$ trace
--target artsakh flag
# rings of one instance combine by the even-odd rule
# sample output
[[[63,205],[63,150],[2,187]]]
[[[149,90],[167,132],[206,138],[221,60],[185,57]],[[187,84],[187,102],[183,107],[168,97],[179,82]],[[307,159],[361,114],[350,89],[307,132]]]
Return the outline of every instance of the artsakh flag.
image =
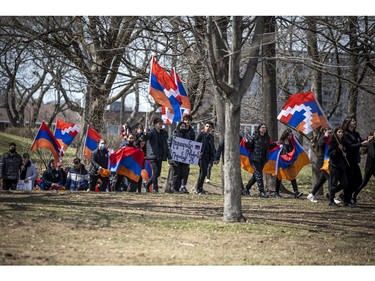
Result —
[[[56,122],[56,125],[54,134],[56,138],[60,144],[62,149],[66,152],[67,149],[79,132],[79,127],[73,123],[69,123],[62,120],[58,118]]]
[[[84,156],[89,160],[91,160],[91,156],[92,152],[98,148],[98,144],[100,139],[102,139],[101,135],[95,130],[89,126],[88,126],[85,143],[84,150]]]
[[[144,158],[144,152],[139,148],[131,146],[125,146],[114,152],[110,156],[110,171],[125,176],[134,181],[138,182],[141,174]]]
[[[32,150],[36,150],[40,148],[45,148],[50,150],[54,158],[54,160],[55,164],[60,163],[64,154],[64,153],[57,139],[56,138],[49,129],[47,125],[43,122],[42,123],[35,137],[31,147],[30,149]]]
[[[182,102],[178,89],[178,87],[171,76],[157,63],[154,57],[152,57],[151,65],[150,78],[150,95],[154,98],[155,102],[162,106],[166,107],[171,113],[177,116],[180,114],[180,106]],[[181,115],[179,119],[181,121]]]
[[[295,179],[302,168],[310,163],[309,159],[306,153],[301,145],[294,135],[290,141],[294,149],[290,152],[286,154],[281,155],[282,145],[279,145],[274,151],[269,153],[269,160],[266,164],[263,170],[264,173],[268,173],[278,177],[280,180],[285,179],[291,180]]]
[[[246,148],[246,139],[245,137],[241,139],[240,146],[240,158],[241,168],[253,174],[254,173],[254,169],[250,162],[250,150]]]
[[[286,103],[283,107],[277,118],[278,120],[295,128],[301,132],[307,134],[311,132],[315,129],[320,127],[325,128],[330,128],[331,126],[328,121],[324,114],[322,109],[312,92],[302,92],[304,93],[293,94],[290,96]]]

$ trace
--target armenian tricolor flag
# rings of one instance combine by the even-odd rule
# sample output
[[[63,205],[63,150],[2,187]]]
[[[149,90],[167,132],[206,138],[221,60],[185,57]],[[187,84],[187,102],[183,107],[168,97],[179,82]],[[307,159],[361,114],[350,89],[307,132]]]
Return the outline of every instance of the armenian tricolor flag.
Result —
[[[134,181],[138,182],[142,169],[144,158],[144,152],[139,148],[131,146],[125,146],[114,152],[110,156],[110,171],[125,176]]]
[[[309,159],[306,153],[301,145],[293,134],[293,138],[290,141],[294,148],[291,152],[281,155],[282,146],[280,145],[271,155],[271,152],[269,156],[270,162],[269,160],[266,165],[268,170],[262,170],[266,173],[270,173],[277,176],[280,180],[285,179],[291,180],[295,179],[302,168],[310,163]],[[274,164],[273,162],[275,159],[275,170],[272,171],[271,169]]]
[[[152,174],[152,168],[151,164],[149,160],[145,160],[144,165],[145,166],[143,170],[141,171],[141,175],[144,182],[146,182],[151,178]],[[152,184],[151,184],[148,191],[151,192],[152,190]]]
[[[75,124],[66,122],[58,118],[56,122],[56,125],[54,134],[56,138],[60,144],[62,149],[66,152],[67,149],[79,132],[79,127]]]
[[[54,158],[55,165],[56,164],[60,162],[64,153],[57,139],[56,138],[49,129],[47,125],[43,122],[42,123],[35,137],[31,147],[30,149],[32,150],[36,150],[40,148],[45,148],[50,150]]]
[[[240,146],[240,158],[241,168],[253,174],[254,173],[254,169],[250,162],[250,150],[246,148],[246,139],[245,137],[241,139]]]
[[[329,174],[330,174],[329,169],[329,162],[330,158],[329,157],[328,152],[330,145],[331,138],[329,137],[327,137],[325,144],[324,157],[324,161],[323,166],[319,169],[322,170],[328,173]]]
[[[89,160],[91,160],[91,155],[93,151],[97,149],[99,140],[102,138],[100,134],[95,130],[89,126],[88,126],[85,143],[84,150],[84,156]]]

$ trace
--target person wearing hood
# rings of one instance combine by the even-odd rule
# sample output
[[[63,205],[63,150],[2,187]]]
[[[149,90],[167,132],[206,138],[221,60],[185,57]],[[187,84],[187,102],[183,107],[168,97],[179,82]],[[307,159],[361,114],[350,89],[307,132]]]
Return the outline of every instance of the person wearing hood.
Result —
[[[55,188],[55,189],[59,188],[64,185],[63,184],[63,177],[60,170],[59,171],[58,165],[54,163],[54,160],[50,160],[47,167],[42,176],[43,189],[48,190]]]
[[[3,190],[15,190],[16,188],[17,182],[19,178],[21,169],[23,163],[22,158],[16,151],[16,144],[12,141],[9,145],[9,151],[4,153],[0,160],[0,180],[3,179]]]
[[[79,158],[75,158],[73,161],[73,167],[69,169],[68,173],[67,174],[66,185],[66,189],[69,190],[74,191],[85,190],[88,188],[89,174],[84,165]]]

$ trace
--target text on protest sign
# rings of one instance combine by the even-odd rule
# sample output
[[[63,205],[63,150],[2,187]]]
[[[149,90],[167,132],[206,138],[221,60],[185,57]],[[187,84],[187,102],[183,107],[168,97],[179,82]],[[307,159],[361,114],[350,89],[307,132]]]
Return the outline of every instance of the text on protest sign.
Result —
[[[196,165],[198,165],[199,158],[202,144],[201,143],[190,140],[177,137],[173,137],[172,139],[171,148],[171,156],[173,161],[189,164]]]

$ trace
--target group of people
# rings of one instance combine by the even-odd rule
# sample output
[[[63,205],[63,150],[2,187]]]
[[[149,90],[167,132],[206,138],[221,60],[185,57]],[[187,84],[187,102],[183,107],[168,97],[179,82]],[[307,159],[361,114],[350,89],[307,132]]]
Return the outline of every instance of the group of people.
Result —
[[[153,128],[146,132],[140,123],[133,132],[128,128],[123,133],[124,139],[119,148],[128,146],[137,148],[143,151],[145,161],[149,161],[152,169],[152,174],[144,183],[141,176],[137,182],[127,177],[109,172],[109,162],[110,152],[104,139],[100,140],[97,148],[92,154],[89,172],[79,158],[73,159],[73,166],[64,171],[51,159],[38,185],[46,190],[62,188],[73,191],[79,190],[96,191],[110,191],[111,186],[113,191],[127,190],[131,192],[141,191],[159,193],[159,178],[161,173],[163,161],[168,160],[172,173],[171,184],[175,193],[189,193],[187,187],[190,165],[172,160],[170,149],[173,136],[202,143],[199,159],[199,174],[195,188],[195,194],[206,194],[203,186],[213,164],[217,164],[224,150],[224,142],[220,143],[218,149],[215,148],[215,140],[213,132],[214,124],[210,121],[205,122],[203,129],[197,134],[191,125],[192,119],[191,115],[184,115],[170,138],[164,128],[164,121],[160,118],[154,118],[153,123]],[[343,126],[333,129],[325,129],[318,143],[319,147],[318,167],[323,168],[325,151],[328,151],[329,161],[328,169],[321,169],[319,179],[306,199],[317,203],[315,196],[324,183],[328,181],[329,192],[327,197],[331,206],[338,206],[337,192],[344,191],[340,196],[344,202],[345,206],[351,206],[357,203],[357,197],[360,192],[367,184],[372,175],[375,175],[375,163],[374,131],[364,140],[356,130],[357,124],[355,118],[349,117],[344,120]],[[269,151],[276,146],[281,145],[280,155],[288,155],[296,149],[296,141],[290,128],[286,129],[282,134],[279,141],[275,142],[269,136],[266,124],[260,123],[252,135],[246,138],[245,146],[250,152],[249,160],[254,170],[253,175],[245,186],[242,186],[242,195],[246,196],[250,195],[250,189],[256,182],[260,197],[266,198],[270,197],[265,189],[263,177],[263,169],[269,159]],[[24,153],[22,158],[16,151],[16,144],[12,142],[9,146],[9,150],[0,159],[0,178],[3,182],[3,190],[15,189],[19,180],[26,182],[33,181],[33,186],[38,177],[38,172],[31,160],[29,153]],[[291,182],[295,198],[300,198],[303,194],[299,191],[296,178],[298,173],[291,164],[288,168],[289,175],[287,179]],[[365,174],[363,178],[359,167],[361,147],[365,147],[368,155],[365,170]],[[276,173],[274,198],[281,198],[280,192],[281,182],[286,178]]]
[[[315,195],[324,183],[328,180],[328,186],[329,192],[327,196],[329,200],[329,205],[334,206],[338,206],[338,199],[334,198],[337,193],[343,190],[340,196],[346,206],[354,206],[357,202],[357,197],[360,192],[368,183],[372,175],[375,175],[375,158],[374,154],[375,148],[374,135],[375,137],[375,131],[372,131],[366,139],[361,138],[360,134],[356,131],[357,123],[355,118],[349,116],[343,122],[342,126],[336,127],[333,131],[327,128],[318,143],[320,152],[318,160],[319,167],[322,167],[324,163],[324,151],[328,149],[329,163],[328,170],[322,169],[318,180],[311,192],[306,198],[313,202],[316,202]],[[364,148],[364,152],[368,154],[365,167],[365,174],[363,179],[359,164],[361,160],[360,148]]]

